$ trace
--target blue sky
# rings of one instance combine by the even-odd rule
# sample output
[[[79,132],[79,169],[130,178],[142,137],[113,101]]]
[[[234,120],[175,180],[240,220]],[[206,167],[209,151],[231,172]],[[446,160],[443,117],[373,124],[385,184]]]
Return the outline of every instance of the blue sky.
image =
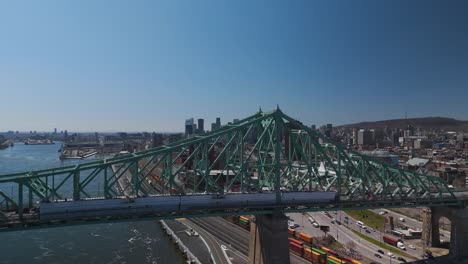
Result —
[[[445,116],[468,120],[468,114],[468,3],[464,1],[209,1],[60,1],[0,1],[0,130],[51,130],[55,127],[72,131],[182,131],[185,117],[203,117],[208,125],[219,115],[225,121],[245,117],[257,111],[260,106],[265,110],[274,109],[278,103],[283,111],[307,124],[339,124],[404,117],[406,111],[410,117]]]

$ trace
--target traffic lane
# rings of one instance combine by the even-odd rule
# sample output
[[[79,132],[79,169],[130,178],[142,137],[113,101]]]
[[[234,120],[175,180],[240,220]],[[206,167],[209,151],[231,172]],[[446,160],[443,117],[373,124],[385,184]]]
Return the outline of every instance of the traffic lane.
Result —
[[[331,227],[335,226],[361,243],[366,243],[368,248],[371,248],[371,252],[367,252],[372,254],[372,256],[376,253],[378,249],[383,250],[386,254],[387,252],[388,251],[382,249],[379,247],[363,239],[362,239],[346,227],[342,225],[332,224],[330,223],[330,226],[332,230],[333,228]],[[348,227],[349,227],[358,232],[359,232],[359,228],[355,225],[355,219],[351,219],[348,215],[349,221]],[[316,215],[326,223],[331,222],[331,219],[322,213],[323,214],[320,214]],[[337,216],[339,220],[340,215],[338,214],[342,213],[341,218],[344,219],[345,213],[341,212],[337,212],[337,214],[336,214],[330,212],[331,217],[332,216]],[[381,241],[378,239],[382,239],[378,235],[374,235],[374,239],[378,241]],[[396,254],[395,254],[397,257],[400,256],[406,259],[406,257]],[[335,233],[330,232],[331,236]],[[420,254],[419,256],[415,256],[413,257],[419,258]],[[390,259],[390,257],[386,256],[387,259]],[[370,234],[366,233],[364,233],[368,235]],[[420,253],[416,253],[416,255],[418,254]],[[383,240],[382,243],[384,243]],[[371,232],[374,233],[376,232]],[[421,253],[422,255],[422,250]],[[409,254],[412,255],[414,254]]]
[[[374,239],[382,243],[386,243],[382,241],[383,237],[384,233],[380,232],[379,230],[373,229],[373,231],[367,232],[355,224],[357,220],[355,219],[343,212],[339,212],[341,213],[343,218],[346,216],[349,220],[348,219],[349,224],[348,227],[356,231],[373,238]],[[416,250],[411,249],[407,248],[407,250],[401,252],[405,252],[410,255],[418,259],[423,255],[423,249],[416,246]],[[409,243],[405,243],[405,247],[408,247]],[[394,248],[396,249],[402,251],[396,247]],[[369,230],[368,228],[365,230]]]
[[[378,258],[374,255],[378,252],[374,249],[373,244],[363,240],[352,232],[344,227],[343,229],[336,225],[330,224],[331,219],[322,213],[309,213],[310,216],[321,225],[326,225],[330,226],[330,231],[328,234],[334,237],[338,241],[342,244],[346,246],[352,241],[354,245],[354,250],[369,259],[378,263],[381,263],[384,258],[390,260],[390,258],[386,256],[382,256],[382,258]],[[318,228],[313,227],[311,223],[307,221],[309,216],[304,216],[300,214],[296,213],[291,213],[293,214],[288,214],[296,223],[300,225],[296,230],[299,232],[304,232],[309,234],[313,236],[320,237],[326,235]]]
[[[215,237],[214,237],[203,229],[191,221],[190,220],[186,220],[185,219],[184,224],[193,229],[197,232],[199,233],[199,235],[203,237],[207,243],[212,255],[215,259],[215,263],[229,264],[224,255],[222,251],[221,246],[218,242]]]

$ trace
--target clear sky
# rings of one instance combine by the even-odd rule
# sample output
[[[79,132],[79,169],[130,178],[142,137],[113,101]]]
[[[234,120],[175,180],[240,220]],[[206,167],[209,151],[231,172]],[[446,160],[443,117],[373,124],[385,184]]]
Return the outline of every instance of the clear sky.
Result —
[[[339,124],[404,117],[406,111],[409,117],[445,116],[468,120],[468,1],[311,1],[225,1],[221,0],[177,1],[173,0],[129,1],[66,0],[48,1],[0,1],[0,131],[13,130],[21,131],[63,129],[73,131],[183,131],[184,118],[204,117],[207,128],[219,115],[223,122],[255,113],[258,109],[271,110],[278,104],[284,112],[308,124]]]

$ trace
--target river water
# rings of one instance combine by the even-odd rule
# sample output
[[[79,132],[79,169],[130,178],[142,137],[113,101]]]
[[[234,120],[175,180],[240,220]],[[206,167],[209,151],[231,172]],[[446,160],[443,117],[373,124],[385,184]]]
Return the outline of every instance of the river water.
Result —
[[[103,263],[113,264],[122,263],[177,263],[185,263],[185,259],[176,247],[163,232],[159,224],[153,220],[147,221],[97,224],[61,227],[8,232],[0,232],[0,263]],[[26,145],[18,143],[13,147],[0,150],[0,175],[8,173],[34,170],[52,167],[63,166],[83,162],[82,160],[70,160],[60,161],[58,150],[62,144],[58,142],[54,145]],[[14,188],[6,185],[0,185],[4,193],[14,193]]]

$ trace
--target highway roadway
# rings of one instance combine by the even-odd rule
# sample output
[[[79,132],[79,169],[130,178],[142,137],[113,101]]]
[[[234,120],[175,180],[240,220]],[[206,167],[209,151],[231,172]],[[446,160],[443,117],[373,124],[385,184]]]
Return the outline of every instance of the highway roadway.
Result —
[[[357,220],[351,217],[343,212],[339,211],[341,212],[337,212],[338,218],[342,217],[344,222],[344,217],[348,217],[348,224],[345,224],[347,227],[359,232],[372,238],[383,243],[384,243],[382,239],[384,233],[375,229],[376,228],[368,227],[365,229],[360,228],[355,224]],[[416,249],[410,249],[408,246],[411,244],[415,245],[414,244],[414,240],[410,242],[412,243],[404,242],[406,249],[405,253],[411,255],[417,259],[421,258],[423,254],[423,249],[419,247],[416,247]],[[400,249],[395,248],[398,250]]]
[[[208,232],[192,221],[187,219],[179,219],[182,221],[189,227],[195,230],[206,242],[211,252],[216,264],[229,264],[228,260],[224,256],[222,247],[222,242]],[[232,252],[237,255],[232,261],[232,263],[247,263],[247,258],[235,250],[231,249]]]
[[[217,238],[221,241],[230,249],[232,248],[245,256],[245,259],[247,259],[248,255],[250,236],[249,232],[238,226],[220,217],[206,217],[202,218],[194,218],[190,219],[190,221],[202,228],[207,232]],[[291,264],[301,264],[310,263],[304,259],[297,256],[291,253],[290,256]]]
[[[378,258],[375,256],[379,247],[361,238],[355,234],[348,228],[342,225],[332,224],[330,218],[321,212],[305,214],[297,213],[287,214],[300,226],[296,230],[299,232],[304,232],[316,237],[324,236],[324,233],[318,228],[313,227],[311,223],[308,220],[309,214],[318,223],[321,225],[326,225],[330,226],[330,231],[328,234],[334,237],[337,241],[346,246],[352,241],[354,244],[354,249],[362,255],[377,263],[400,263],[396,258],[391,258],[386,255],[387,251],[383,250],[386,254],[379,254],[383,258]],[[331,215],[339,218],[341,213],[343,221],[345,214],[337,211],[337,214],[330,212]],[[350,222],[349,227],[355,225],[355,221],[351,219],[352,225]],[[407,257],[401,256],[408,260]]]

